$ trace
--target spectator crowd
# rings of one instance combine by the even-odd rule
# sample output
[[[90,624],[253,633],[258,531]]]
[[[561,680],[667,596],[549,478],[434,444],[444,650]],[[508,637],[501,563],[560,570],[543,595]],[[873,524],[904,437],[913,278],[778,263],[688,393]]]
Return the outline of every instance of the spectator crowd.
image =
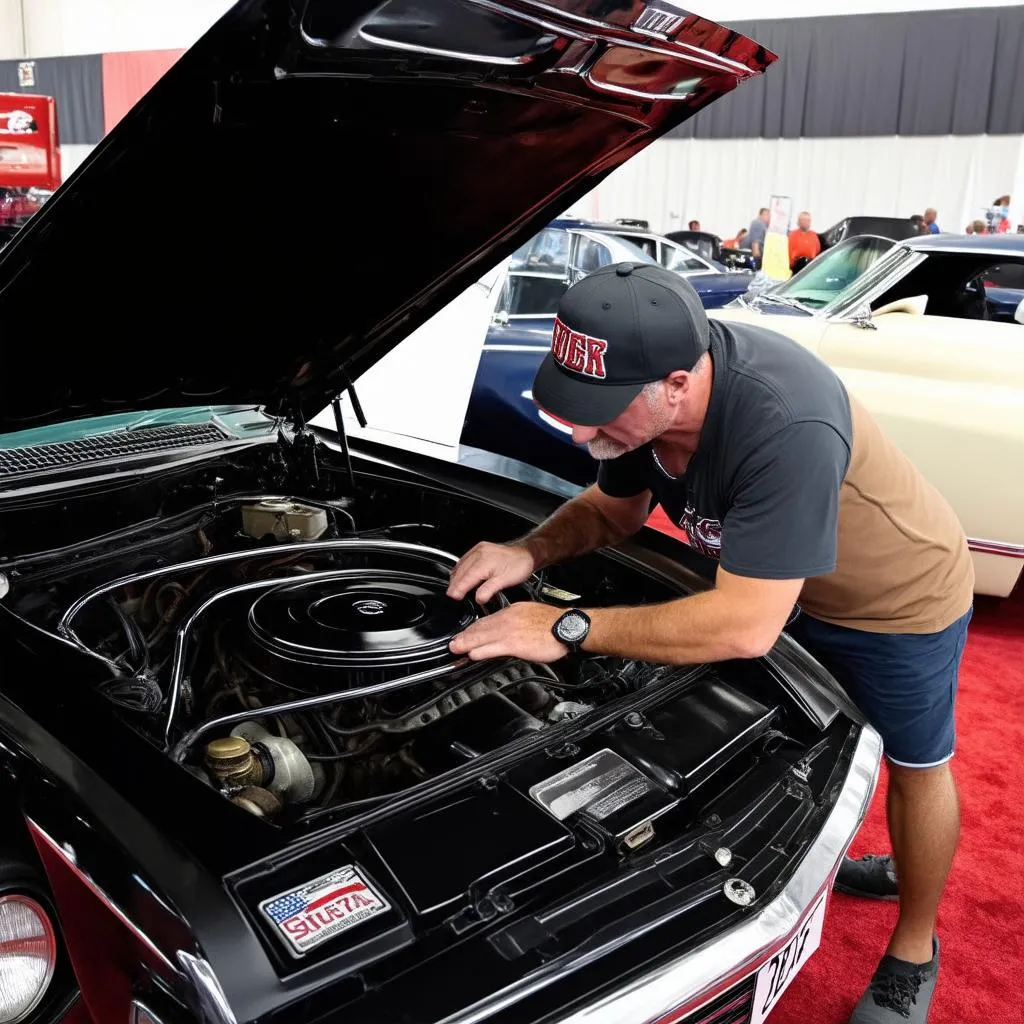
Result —
[[[797,215],[797,226],[788,232],[789,264],[795,273],[821,252],[821,237],[812,227],[811,212],[804,210]],[[747,228],[742,228],[732,237],[721,241],[722,248],[750,251],[757,268],[761,265],[766,235],[770,221],[770,210],[763,206]],[[965,234],[1001,234],[1013,231],[1010,213],[1011,195],[1003,195],[996,198],[980,217],[973,219],[965,228]],[[925,235],[942,233],[936,209],[929,207],[921,214],[913,214],[909,219],[918,234]],[[698,232],[702,230],[699,219],[691,219],[688,223],[688,230]],[[1024,221],[1016,227],[1016,232],[1024,234]]]

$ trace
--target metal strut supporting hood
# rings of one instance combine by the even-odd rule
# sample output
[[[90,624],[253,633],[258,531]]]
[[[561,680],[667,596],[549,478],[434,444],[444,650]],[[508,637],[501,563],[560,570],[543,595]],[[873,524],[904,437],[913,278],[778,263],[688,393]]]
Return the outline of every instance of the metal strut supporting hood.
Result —
[[[658,0],[242,0],[193,46],[109,134],[81,167],[0,255],[0,432],[116,411],[213,403],[253,403],[308,416],[471,282],[640,149],[776,59],[748,38]]]

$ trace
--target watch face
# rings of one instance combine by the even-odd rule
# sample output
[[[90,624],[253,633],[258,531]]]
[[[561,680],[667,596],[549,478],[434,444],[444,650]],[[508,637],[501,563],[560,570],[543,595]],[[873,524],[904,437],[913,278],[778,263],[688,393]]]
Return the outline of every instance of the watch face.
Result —
[[[576,642],[586,635],[588,628],[587,620],[582,615],[575,613],[567,613],[559,622],[557,631],[560,637],[568,642]]]

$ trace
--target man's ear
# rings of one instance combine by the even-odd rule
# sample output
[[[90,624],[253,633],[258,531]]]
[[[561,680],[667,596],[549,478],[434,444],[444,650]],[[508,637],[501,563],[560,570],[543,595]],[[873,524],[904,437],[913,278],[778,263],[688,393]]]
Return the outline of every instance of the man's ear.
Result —
[[[688,391],[691,383],[691,372],[679,370],[671,373],[664,380],[666,394],[670,403],[684,398]]]

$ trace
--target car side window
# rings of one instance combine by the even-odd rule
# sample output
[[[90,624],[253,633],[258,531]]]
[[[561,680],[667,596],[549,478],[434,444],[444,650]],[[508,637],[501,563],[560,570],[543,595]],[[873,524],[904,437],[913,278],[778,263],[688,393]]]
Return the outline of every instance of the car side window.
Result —
[[[1024,295],[1024,290],[1002,286],[997,282],[1008,280],[1005,264],[996,264],[985,254],[965,250],[932,252],[872,303],[874,309],[911,296],[926,295],[928,300],[925,312],[926,316],[965,320],[986,320],[1013,323],[1015,311]]]
[[[567,287],[565,279],[559,276],[511,272],[509,276],[498,307],[510,317],[535,316],[555,316],[558,304]]]
[[[989,267],[984,274],[986,288],[1016,289],[1024,291],[1024,261],[1019,262],[1007,262]]]
[[[699,272],[709,270],[708,266],[696,256],[681,249],[665,246],[662,251],[661,258],[662,265],[673,272]]]
[[[570,240],[568,232],[559,228],[545,228],[517,250],[510,259],[509,268],[511,272],[522,271],[534,271],[565,276],[569,254]]]

